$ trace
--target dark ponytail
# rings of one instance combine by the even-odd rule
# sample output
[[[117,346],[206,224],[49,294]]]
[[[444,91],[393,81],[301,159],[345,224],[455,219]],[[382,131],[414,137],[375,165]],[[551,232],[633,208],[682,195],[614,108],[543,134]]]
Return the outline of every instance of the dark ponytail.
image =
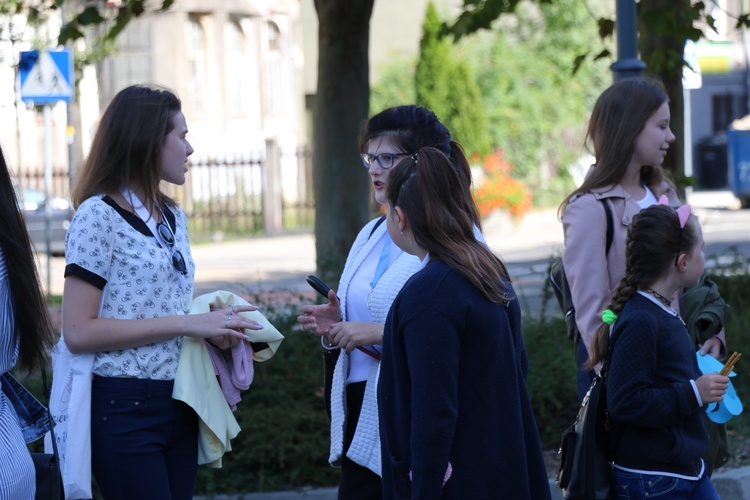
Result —
[[[437,148],[426,147],[419,150],[417,154],[403,160],[393,168],[388,178],[386,189],[386,198],[390,207],[400,207],[407,216],[416,244],[430,253],[430,259],[441,259],[467,279],[490,301],[505,304],[514,298],[507,291],[505,284],[510,282],[505,265],[486,245],[477,240],[474,234],[472,215],[473,199],[465,191],[459,180],[459,175],[449,158]]]

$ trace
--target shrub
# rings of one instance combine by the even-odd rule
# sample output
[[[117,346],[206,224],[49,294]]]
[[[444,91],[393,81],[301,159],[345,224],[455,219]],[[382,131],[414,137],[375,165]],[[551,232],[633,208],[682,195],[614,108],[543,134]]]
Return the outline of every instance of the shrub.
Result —
[[[484,156],[483,171],[484,176],[474,192],[474,198],[481,216],[486,217],[496,210],[505,209],[513,216],[520,217],[532,209],[532,195],[524,182],[511,177],[513,166],[505,160],[501,150],[496,150],[493,154]]]
[[[532,318],[524,318],[523,335],[528,354],[530,367],[527,384],[543,449],[556,449],[559,445],[563,431],[574,418],[578,404],[576,386],[576,359],[574,345],[567,337],[565,323],[562,318],[553,318],[549,320],[540,320]]]
[[[728,354],[736,351],[743,354],[735,368],[736,376],[732,378],[732,382],[740,398],[746,407],[750,401],[750,380],[747,375],[750,364],[750,311],[747,306],[750,302],[750,257],[742,256],[735,252],[733,256],[729,261],[717,265],[712,272],[711,277],[717,284],[720,292],[725,301],[731,306],[725,325],[725,332]],[[729,431],[746,435],[750,435],[750,422],[741,415],[730,420],[727,425]]]

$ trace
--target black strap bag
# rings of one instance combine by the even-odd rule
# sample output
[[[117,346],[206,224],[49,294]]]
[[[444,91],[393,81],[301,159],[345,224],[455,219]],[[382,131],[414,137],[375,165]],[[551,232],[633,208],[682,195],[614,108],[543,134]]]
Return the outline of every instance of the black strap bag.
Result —
[[[609,425],[606,410],[606,389],[604,380],[597,374],[581,406],[575,422],[564,432],[559,450],[560,466],[555,482],[563,491],[563,497],[567,499],[594,500],[612,498],[611,466],[609,459]]]
[[[567,327],[567,335],[570,340],[577,342],[580,335],[575,318],[575,309],[572,300],[572,296],[561,258],[556,259],[551,263],[549,273],[549,282],[565,319]],[[605,199],[600,199],[605,211],[607,221],[606,244],[606,253],[607,255],[612,244],[613,234],[613,223],[611,210]]]
[[[65,500],[60,466],[60,462],[54,430],[54,422],[49,412],[49,397],[50,391],[47,383],[46,370],[42,369],[42,373],[47,410],[47,414],[50,422],[50,430],[53,453],[31,453],[31,457],[36,471],[36,500]]]
[[[606,406],[606,362],[610,359],[614,343],[614,337],[611,337],[606,360],[600,372],[596,375],[587,394],[583,399],[575,420],[564,432],[558,453],[560,458],[559,470],[556,479],[556,485],[563,490],[563,498],[574,500],[596,500],[612,498],[614,493],[611,474],[614,449],[611,444],[611,423]]]

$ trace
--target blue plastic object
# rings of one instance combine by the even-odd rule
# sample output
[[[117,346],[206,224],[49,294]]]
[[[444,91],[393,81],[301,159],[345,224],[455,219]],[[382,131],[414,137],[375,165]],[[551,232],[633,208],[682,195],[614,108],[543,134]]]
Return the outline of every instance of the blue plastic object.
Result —
[[[743,208],[750,208],[750,130],[735,130],[730,128],[727,133],[728,161],[730,167],[729,182],[734,195],[740,200]]]
[[[737,394],[735,389],[731,381],[731,377],[737,376],[733,370],[729,375],[730,381],[727,391],[722,402],[718,403],[711,403],[706,406],[707,416],[714,422],[720,424],[725,423],[733,417],[742,413],[743,405]],[[703,374],[712,373],[719,373],[724,365],[709,354],[702,355],[699,350],[696,354],[699,368]]]

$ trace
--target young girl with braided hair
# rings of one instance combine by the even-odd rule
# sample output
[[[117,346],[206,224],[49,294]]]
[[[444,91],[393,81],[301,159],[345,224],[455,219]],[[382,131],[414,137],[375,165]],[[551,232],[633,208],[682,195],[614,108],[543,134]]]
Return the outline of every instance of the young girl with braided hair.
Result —
[[[628,231],[626,247],[626,272],[603,315],[604,322],[595,335],[588,364],[589,368],[605,363],[607,382],[607,409],[612,422],[613,480],[618,498],[644,498],[658,495],[662,498],[699,499],[719,499],[711,483],[701,456],[709,443],[703,415],[705,405],[723,400],[730,379],[718,374],[701,374],[697,364],[696,354],[684,323],[669,300],[677,290],[694,285],[703,273],[704,265],[702,230],[696,218],[690,215],[690,206],[684,205],[675,209],[663,197],[658,204],[644,209],[635,215]]]

